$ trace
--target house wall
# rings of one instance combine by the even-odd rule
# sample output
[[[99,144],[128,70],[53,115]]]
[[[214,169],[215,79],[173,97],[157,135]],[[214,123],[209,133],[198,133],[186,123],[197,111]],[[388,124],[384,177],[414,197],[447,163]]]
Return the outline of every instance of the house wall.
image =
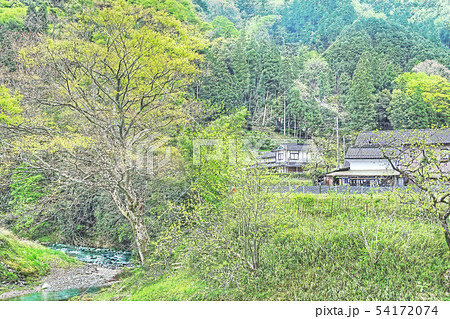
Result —
[[[350,165],[350,169],[353,170],[379,170],[392,169],[392,168],[387,159],[348,159],[345,161],[348,161]]]
[[[276,152],[275,150],[276,156],[276,162],[296,162],[300,163],[309,162],[311,158],[311,154],[305,151],[291,151],[281,150],[277,150]],[[298,153],[299,155],[298,160],[296,160],[290,159],[290,153]],[[282,153],[280,154],[283,154],[282,160],[281,158],[280,160],[278,154]]]

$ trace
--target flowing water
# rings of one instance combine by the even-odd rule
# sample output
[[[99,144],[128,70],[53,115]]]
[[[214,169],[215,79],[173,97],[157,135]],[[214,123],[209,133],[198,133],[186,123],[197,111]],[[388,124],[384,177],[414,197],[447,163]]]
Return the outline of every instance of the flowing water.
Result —
[[[120,251],[109,249],[104,249],[84,247],[78,247],[60,244],[53,244],[50,248],[64,252],[68,255],[78,259],[83,262],[91,264],[95,264],[102,267],[109,267],[113,268],[124,267],[133,267],[130,261],[131,257],[131,252],[125,251]],[[42,291],[22,296],[6,299],[9,301],[59,301],[68,300],[74,297],[89,293],[94,293],[100,290],[100,287],[90,287],[83,289],[72,289],[53,292],[47,291]]]
[[[93,293],[97,292],[102,288],[98,287],[90,287],[83,289],[72,289],[52,292],[46,291],[37,292],[22,296],[7,299],[7,301],[65,301],[70,299],[76,296],[80,296],[89,293]]]
[[[121,251],[109,249],[91,248],[82,246],[78,247],[60,244],[52,244],[50,248],[61,251],[83,262],[98,265],[102,267],[130,267],[132,266],[130,262],[131,256],[131,252],[127,251]]]

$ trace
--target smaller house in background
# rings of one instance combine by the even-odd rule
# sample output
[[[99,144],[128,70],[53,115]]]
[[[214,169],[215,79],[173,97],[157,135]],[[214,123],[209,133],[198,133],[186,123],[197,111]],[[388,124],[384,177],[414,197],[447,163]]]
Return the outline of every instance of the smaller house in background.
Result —
[[[345,156],[344,167],[332,172],[327,173],[323,182],[328,185],[339,185],[362,186],[403,186],[407,183],[393,167],[385,156],[382,149],[388,150],[390,145],[396,144],[399,150],[407,150],[413,141],[418,139],[431,148],[441,150],[446,149],[450,149],[450,129],[428,129],[426,130],[377,131],[373,132],[360,132],[354,144],[355,145],[349,148]],[[394,161],[392,165],[400,165],[402,164]]]
[[[283,143],[269,152],[266,153],[259,157],[259,161],[258,165],[267,167],[267,168],[275,170],[280,173],[288,173],[303,172],[303,166],[311,161],[311,157],[310,148],[308,144],[292,143]]]

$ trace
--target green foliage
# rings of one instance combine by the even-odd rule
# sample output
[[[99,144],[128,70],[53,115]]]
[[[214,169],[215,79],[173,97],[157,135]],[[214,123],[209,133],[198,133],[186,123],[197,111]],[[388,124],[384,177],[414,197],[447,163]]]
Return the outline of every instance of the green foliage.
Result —
[[[332,41],[336,36],[335,32],[339,32],[347,23],[351,23],[356,16],[355,12],[352,7],[344,4],[341,8],[340,3],[334,1],[300,0],[294,0],[291,4],[285,7],[282,11],[282,18],[280,22],[281,26],[286,30],[287,35],[286,40],[289,42],[301,42],[306,44],[313,43],[318,46],[322,44],[321,40],[316,38],[319,27],[319,22],[323,20],[324,24],[321,29],[324,41]]]
[[[435,75],[427,75],[421,72],[419,73],[404,73],[396,79],[397,84],[412,98],[418,91],[420,94],[420,98],[432,108],[437,113],[441,113],[445,116],[450,116],[450,82],[442,77]]]
[[[200,21],[196,15],[192,4],[190,0],[134,0],[130,2],[143,6],[147,8],[153,8],[159,11],[166,11],[174,16],[177,20],[189,22],[198,24]]]
[[[53,237],[56,227],[52,222],[51,206],[47,206],[43,211],[40,201],[50,193],[49,181],[46,176],[30,172],[29,166],[25,164],[21,164],[15,168],[11,176],[11,182],[9,187],[10,191],[10,196],[9,207],[10,213],[3,216],[3,223],[9,227],[15,233],[28,238],[41,240],[44,237]]]
[[[366,130],[371,130],[375,128],[376,123],[375,116],[375,98],[374,93],[375,91],[373,74],[371,68],[368,52],[365,52],[361,57],[358,63],[352,79],[352,87],[349,92],[348,99],[346,107],[349,114],[350,114],[351,126],[355,131]]]
[[[205,287],[193,274],[181,272],[170,278],[161,278],[154,283],[145,287],[142,291],[134,292],[129,296],[128,300],[135,301],[158,300],[171,300],[176,301],[189,300],[192,295],[200,294]]]
[[[12,177],[13,181],[10,187],[13,200],[12,199],[11,204],[15,205],[16,207],[21,205],[26,204],[34,203],[41,198],[44,194],[42,183],[44,183],[45,178],[41,175],[27,175],[27,165],[23,165],[18,167]]]
[[[418,129],[429,128],[432,124],[429,119],[427,107],[423,103],[419,103],[407,94],[397,89],[392,92],[392,98],[387,109],[389,113],[389,119],[394,129]]]
[[[415,129],[447,126],[449,123],[450,107],[450,83],[445,79],[436,75],[427,75],[424,73],[404,73],[395,80],[399,88],[393,91],[392,98],[388,108],[390,121],[395,129],[408,128]]]
[[[321,118],[330,108],[316,107],[315,97],[341,114],[343,130],[380,129],[393,128],[387,113],[387,94],[381,92],[388,89],[391,93],[395,85],[394,79],[404,71],[408,71],[421,61],[432,59],[441,63],[443,68],[450,63],[450,56],[437,37],[439,30],[429,25],[435,19],[442,4],[422,4],[428,20],[420,22],[418,17],[423,14],[414,2],[408,2],[403,9],[398,2],[393,3],[364,0],[320,1],[316,0],[296,1],[272,4],[262,9],[262,3],[253,2],[237,3],[233,1],[229,3],[238,7],[247,23],[241,32],[241,39],[218,43],[210,49],[202,84],[196,87],[197,96],[213,103],[223,105],[226,110],[232,110],[237,106],[246,105],[252,117],[252,125],[259,127],[269,127],[277,131],[286,129],[288,135],[298,136],[327,135],[333,120],[329,117]],[[358,74],[351,84],[347,76],[352,78],[359,60],[368,58],[364,72],[358,69]],[[291,88],[300,88],[301,97],[290,94],[289,101],[285,104],[285,99]],[[430,114],[430,122],[442,124],[443,120],[441,115]],[[235,64],[241,64],[243,72],[236,75]],[[422,27],[431,32],[423,38],[415,33],[425,34]],[[240,52],[244,46],[247,52],[245,61]],[[210,13],[211,19],[222,16]],[[211,2],[205,1],[206,7],[210,8]],[[277,15],[281,18],[273,19]]]
[[[222,16],[218,16],[210,23],[213,27],[212,32],[212,38],[224,37],[225,38],[237,37],[239,36],[239,32],[231,21],[227,18]]]
[[[22,97],[20,94],[10,95],[9,90],[1,84],[0,86],[0,122],[9,125],[18,125],[23,121],[21,116],[22,110],[20,105],[20,101]]]
[[[281,201],[276,213],[287,214],[288,218],[277,221],[278,225],[262,248],[260,269],[255,275],[233,262],[209,251],[205,263],[209,263],[211,276],[205,276],[203,268],[199,267],[199,256],[191,249],[192,259],[182,259],[182,267],[172,275],[146,276],[141,270],[127,276],[123,282],[92,298],[99,300],[291,300],[448,300],[450,296],[450,285],[445,275],[450,265],[450,257],[437,225],[417,218],[408,213],[414,208],[393,194],[375,195],[321,195],[299,194],[290,196]],[[227,273],[226,280],[214,280],[214,275],[219,279],[221,273]],[[238,280],[238,284],[226,285],[227,280]],[[189,247],[183,249],[189,251]]]
[[[364,26],[361,21],[356,21],[346,32],[325,51],[324,55],[328,62],[333,68],[335,72],[339,75],[343,73],[352,74],[356,68],[358,61],[363,53],[371,51],[372,47],[371,43],[371,39]]]
[[[54,251],[32,242],[21,240],[16,237],[11,233],[5,230],[0,228],[0,281],[4,281],[13,283],[19,280],[29,282],[34,281],[40,277],[46,275],[50,269],[50,264],[61,267],[67,267],[78,264],[79,262],[61,252]]]
[[[0,61],[14,71],[16,39],[26,39],[27,33],[49,33],[41,44],[21,51],[29,70],[39,70],[36,84],[52,84],[23,100],[26,114],[38,115],[23,122],[20,97],[0,85],[0,120],[2,127],[26,124],[40,132],[37,123],[53,134],[26,136],[13,145],[56,162],[57,171],[90,173],[76,176],[78,181],[114,171],[134,173],[128,178],[118,178],[139,186],[114,198],[118,201],[145,188],[145,194],[132,205],[149,208],[141,213],[154,253],[143,267],[129,272],[120,284],[94,298],[137,300],[387,300],[449,299],[450,287],[445,275],[449,267],[449,256],[435,223],[416,218],[433,212],[427,202],[414,206],[389,194],[360,196],[330,194],[325,196],[277,194],[266,189],[280,184],[305,185],[313,182],[268,174],[254,179],[247,168],[255,162],[240,140],[245,135],[258,138],[255,132],[282,131],[296,138],[314,136],[325,158],[311,163],[306,174],[314,181],[334,164],[336,148],[330,144],[337,115],[344,132],[375,129],[425,128],[448,125],[450,93],[446,72],[450,62],[450,35],[445,1],[391,0],[348,0],[238,1],[195,0],[73,1],[57,15],[41,1],[0,1]],[[16,164],[3,222],[16,232],[43,240],[61,238],[72,243],[130,247],[134,230],[111,203],[106,193],[69,186],[54,190],[55,178]],[[155,133],[176,137],[185,161],[185,176],[156,180],[153,184],[121,163],[129,161],[120,145],[132,144],[162,125],[163,129]],[[49,264],[40,260],[38,247],[20,250],[25,260],[14,259],[15,250],[8,234],[0,233],[0,280],[15,281],[44,274]],[[206,124],[190,128],[187,121],[190,114],[183,107],[194,95],[210,114]],[[29,93],[20,73],[4,76]],[[429,167],[434,157],[428,150],[422,164]],[[211,45],[206,48],[203,31],[210,30]],[[195,12],[196,8],[211,24],[200,21]],[[32,99],[40,100],[52,96],[42,105],[28,102]],[[99,158],[111,160],[103,166],[95,166]],[[76,162],[81,155],[87,156],[88,164]],[[117,177],[113,173],[102,180],[108,182]],[[141,109],[150,100],[150,111]],[[105,139],[118,132],[119,139]],[[435,61],[432,67],[424,65],[427,60]],[[246,134],[244,129],[252,127],[256,130]]]
[[[25,7],[14,7],[10,8],[6,7],[0,7],[0,24],[14,23],[19,24],[23,24],[23,18],[26,14],[27,12],[27,8]]]
[[[192,192],[196,193],[209,203],[216,205],[220,205],[222,198],[227,194],[232,183],[232,178],[237,168],[242,162],[242,147],[240,140],[248,113],[244,108],[229,116],[224,116],[213,122],[207,127],[189,136],[185,136],[182,142],[184,150],[184,154],[187,161],[187,172],[193,184],[191,188]],[[202,143],[214,142],[209,146]]]

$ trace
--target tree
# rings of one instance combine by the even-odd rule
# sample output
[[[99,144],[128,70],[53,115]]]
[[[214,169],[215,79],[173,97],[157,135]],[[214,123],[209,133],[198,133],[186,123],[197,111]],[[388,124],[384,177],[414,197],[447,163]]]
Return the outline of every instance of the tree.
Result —
[[[314,51],[310,52],[311,57],[304,63],[302,72],[301,76],[304,81],[308,86],[311,90],[315,96],[319,96],[321,98],[328,95],[330,90],[330,70],[328,64],[324,58],[323,58]]]
[[[437,75],[442,77],[450,81],[450,71],[448,68],[441,64],[433,60],[426,60],[426,61],[419,63],[411,70],[418,73],[422,72],[427,74],[430,75]]]
[[[364,52],[372,51],[372,43],[370,35],[366,32],[365,27],[358,19],[347,31],[343,31],[342,36],[335,41],[324,53],[323,55],[331,66],[332,66],[335,72],[340,75],[344,72],[352,75],[356,68],[359,60]]]
[[[195,227],[189,234],[190,243],[189,248],[197,252],[195,259],[198,264],[207,256],[206,267],[210,268],[216,266],[214,270],[214,277],[218,277],[223,272],[228,272],[226,278],[220,278],[227,281],[244,273],[240,268],[257,274],[261,266],[261,253],[265,244],[274,233],[278,227],[282,227],[282,222],[286,217],[285,211],[280,207],[286,202],[289,192],[281,193],[274,197],[271,188],[286,187],[286,183],[282,183],[264,169],[254,168],[245,171],[241,171],[234,176],[234,188],[229,191],[226,197],[222,199],[222,206],[218,209],[205,210],[203,205],[203,211],[197,211],[194,215]],[[240,267],[225,267],[230,264],[240,265]]]
[[[157,191],[157,179],[166,173],[168,165],[155,169],[151,164],[147,165],[150,154],[176,124],[182,121],[183,88],[197,71],[195,63],[200,57],[195,51],[202,46],[199,41],[191,37],[180,22],[166,14],[159,13],[119,1],[106,6],[87,8],[80,16],[79,22],[67,25],[60,36],[61,40],[44,39],[39,46],[28,48],[24,53],[24,64],[46,91],[33,96],[32,92],[23,92],[28,117],[23,124],[10,129],[15,138],[13,148],[24,154],[23,158],[31,169],[50,171],[58,175],[62,182],[82,184],[108,192],[120,213],[128,220],[133,230],[136,247],[142,263],[148,252],[149,235],[144,221],[146,193]]]
[[[375,102],[376,109],[376,113],[378,117],[378,127],[382,129],[388,129],[392,126],[388,118],[387,110],[389,106],[391,99],[391,95],[389,91],[390,90],[384,89],[383,91],[379,92],[376,96],[376,104]]]
[[[19,94],[11,95],[10,94],[8,89],[2,85],[0,87],[0,124],[2,123],[8,125],[19,125],[22,121],[22,116],[21,118],[22,109],[20,106],[20,101],[21,97]]]
[[[395,78],[397,77],[397,73],[392,63],[388,63],[385,69],[384,76],[383,75],[382,85],[383,89],[392,89],[392,87],[394,83]]]
[[[449,124],[450,86],[447,80],[438,76],[433,75],[429,76],[424,73],[404,73],[395,80],[398,88],[393,90],[392,97],[388,107],[388,117],[394,129],[409,128],[427,128],[447,126]]]
[[[347,110],[350,114],[351,126],[354,130],[369,130],[375,128],[376,123],[374,102],[375,104],[375,98],[374,94],[375,90],[373,83],[373,76],[372,76],[368,52],[363,54],[358,62],[357,67],[353,75],[351,88],[348,95]]]
[[[341,103],[345,104],[347,100],[348,93],[351,87],[351,77],[347,74],[349,73],[343,72],[340,76],[337,81],[337,88],[336,90],[339,95]]]
[[[417,105],[411,97],[405,93],[397,89],[395,89],[392,94],[391,99],[387,108],[388,114],[388,118],[391,124],[394,129],[415,129],[428,128],[430,124],[426,108],[423,108],[423,104]]]
[[[212,37],[215,38],[222,37],[227,38],[238,37],[240,32],[236,29],[234,24],[227,18],[223,16],[217,16],[211,23],[213,27],[212,33]]]
[[[412,73],[405,73],[401,75],[395,80],[398,86],[408,95],[413,98],[416,96],[415,100],[423,100],[429,107],[434,112],[446,118],[447,121],[450,114],[450,82],[442,77],[435,75],[428,75],[422,72],[418,73],[410,72]]]
[[[450,198],[449,151],[442,145],[434,141],[444,140],[448,139],[449,132],[447,128],[438,130],[414,130],[397,131],[394,133],[381,133],[374,143],[378,144],[384,155],[388,160],[393,169],[399,172],[403,178],[417,188],[407,192],[408,197],[413,199],[421,216],[409,216],[413,218],[429,218],[439,223],[443,231],[447,246],[450,251],[450,231],[449,227],[450,219]]]
[[[24,18],[24,23],[25,29],[29,32],[39,33],[46,32],[49,22],[48,9],[46,3],[42,3],[38,4],[38,9],[35,3],[31,2],[27,8],[26,16]]]

